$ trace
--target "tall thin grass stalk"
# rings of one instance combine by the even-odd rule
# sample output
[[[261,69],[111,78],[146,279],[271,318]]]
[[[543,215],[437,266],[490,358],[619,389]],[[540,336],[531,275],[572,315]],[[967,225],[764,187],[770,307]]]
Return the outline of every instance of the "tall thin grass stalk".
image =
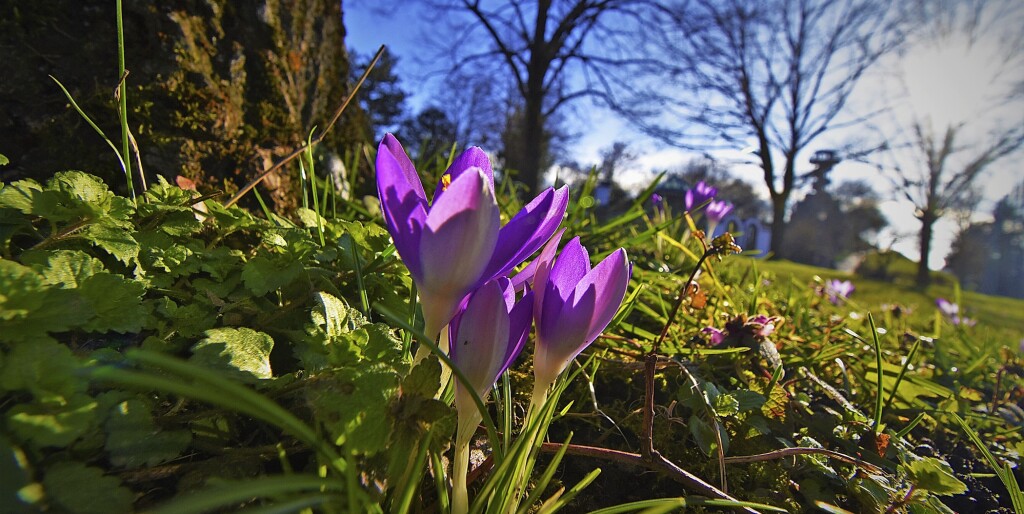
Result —
[[[295,150],[270,168],[262,172],[254,179],[244,186],[223,205],[228,208],[236,203],[253,188],[268,176],[278,170],[283,166],[303,153],[308,145],[320,143],[334,126],[344,111],[351,102],[370,73],[383,54],[386,47],[382,44],[353,89],[336,111],[329,122],[321,132],[301,147]]]
[[[127,115],[127,106],[125,56],[125,49],[122,10],[122,0],[116,0],[116,27],[117,35],[118,71],[119,83],[117,89],[117,95],[122,144],[121,155],[127,157],[130,153],[130,145]],[[134,187],[130,160],[122,159],[121,162],[124,169],[127,186],[134,202],[137,198]]]
[[[871,332],[875,355],[876,362],[877,388],[877,392],[875,400],[875,404],[873,424],[872,428],[878,433],[882,431],[882,424],[881,422],[884,408],[883,399],[884,392],[883,383],[882,352],[877,330],[871,313],[868,313],[868,320]]]

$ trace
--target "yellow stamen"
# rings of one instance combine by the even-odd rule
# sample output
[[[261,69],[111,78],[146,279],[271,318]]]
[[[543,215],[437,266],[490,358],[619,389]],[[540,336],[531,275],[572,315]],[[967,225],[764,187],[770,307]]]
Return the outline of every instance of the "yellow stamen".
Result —
[[[450,174],[445,174],[441,177],[441,181],[442,191],[447,191],[448,187],[451,185],[452,179]]]

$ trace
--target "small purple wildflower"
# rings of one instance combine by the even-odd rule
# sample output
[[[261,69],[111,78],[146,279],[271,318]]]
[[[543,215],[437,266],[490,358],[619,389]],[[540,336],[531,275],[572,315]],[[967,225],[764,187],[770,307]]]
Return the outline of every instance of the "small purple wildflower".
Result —
[[[694,187],[688,190],[685,195],[685,206],[687,211],[691,211],[695,208],[704,204],[713,198],[717,193],[717,189],[707,184],[703,181],[699,181]]]
[[[960,314],[960,308],[958,304],[950,302],[944,298],[937,298],[936,304],[941,313],[955,326],[960,326],[971,327],[975,326],[977,322],[975,319],[969,318]]]
[[[709,326],[702,329],[702,333],[709,334],[713,345],[718,345],[722,343],[725,339],[727,334],[723,331],[719,329]]]
[[[727,343],[731,346],[742,345],[752,345],[764,340],[774,334],[778,324],[783,320],[776,316],[757,315],[751,317],[741,314],[725,323],[724,330],[709,326],[702,329],[701,332],[709,335],[713,346]]]
[[[841,281],[837,279],[832,279],[825,283],[823,294],[827,296],[830,303],[837,305],[846,300],[854,292],[855,287],[851,281],[847,280]]]
[[[706,215],[710,224],[716,225],[722,221],[735,207],[731,202],[713,200],[708,205],[706,211]]]

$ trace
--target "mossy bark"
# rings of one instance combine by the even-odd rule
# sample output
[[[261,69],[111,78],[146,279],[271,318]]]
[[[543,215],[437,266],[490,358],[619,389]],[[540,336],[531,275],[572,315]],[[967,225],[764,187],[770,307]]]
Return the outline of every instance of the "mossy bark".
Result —
[[[206,188],[232,191],[301,143],[315,127],[325,127],[337,105],[348,95],[349,60],[345,49],[341,2],[330,0],[265,0],[254,2],[232,2],[225,0],[193,0],[165,5],[135,0],[124,1],[129,123],[138,142],[146,175],[184,175]],[[122,173],[111,151],[69,106],[49,74],[62,81],[89,115],[119,147],[119,130],[113,91],[118,82],[114,3],[65,1],[28,3],[5,0],[3,12],[13,13],[0,20],[0,54],[11,57],[4,72],[15,79],[0,83],[0,153],[9,156],[12,165],[0,170],[5,180],[27,176],[42,179],[62,169],[83,169],[103,176],[111,184],[124,188]],[[339,154],[362,141],[367,132],[365,117],[351,106],[320,149]],[[268,179],[265,189],[278,208],[289,209],[297,197],[297,169],[290,169]]]

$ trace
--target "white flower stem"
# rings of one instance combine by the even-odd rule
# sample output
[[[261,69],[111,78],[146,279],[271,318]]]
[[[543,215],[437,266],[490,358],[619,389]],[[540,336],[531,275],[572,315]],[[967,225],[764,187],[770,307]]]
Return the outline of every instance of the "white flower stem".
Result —
[[[550,384],[535,379],[534,389],[532,394],[531,401],[523,428],[529,425],[533,418],[538,415],[545,403],[547,398],[547,394]]]
[[[460,411],[452,469],[452,514],[467,514],[469,510],[467,480],[469,469],[469,448],[470,442],[482,417],[477,410],[473,408]]]

